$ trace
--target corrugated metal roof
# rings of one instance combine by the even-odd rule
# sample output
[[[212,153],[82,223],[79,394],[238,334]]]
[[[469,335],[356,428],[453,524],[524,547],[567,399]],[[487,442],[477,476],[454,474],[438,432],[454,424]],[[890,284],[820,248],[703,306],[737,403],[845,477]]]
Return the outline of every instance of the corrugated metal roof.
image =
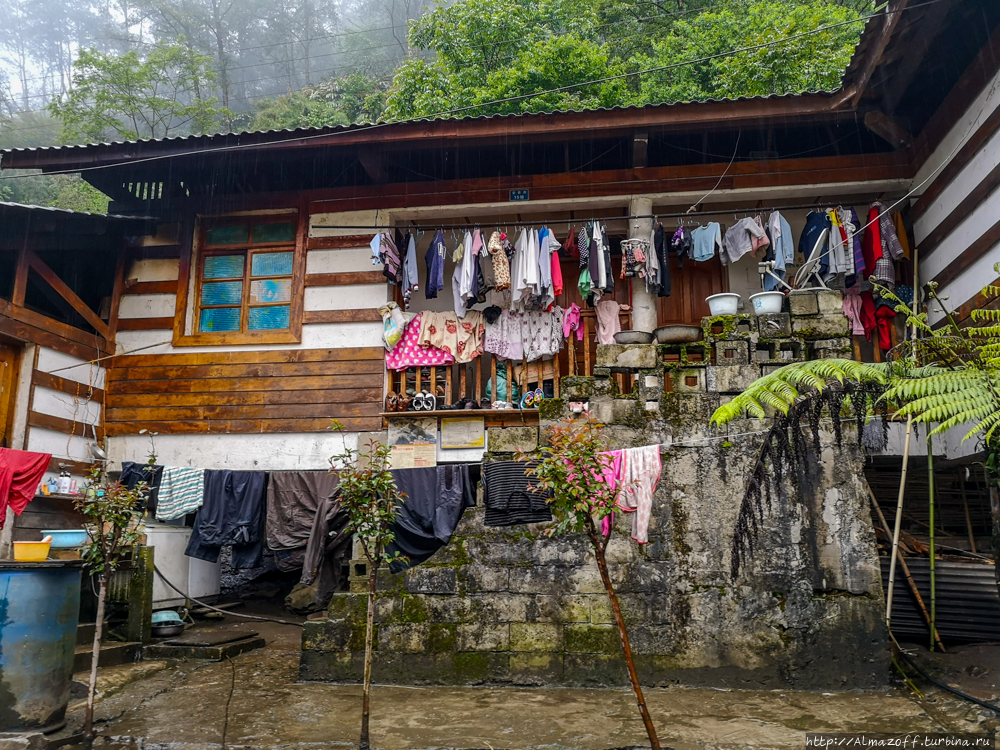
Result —
[[[248,137],[254,141],[245,145],[266,145],[268,138],[278,143],[304,138],[317,138],[330,135],[368,129],[375,130],[425,123],[447,123],[461,125],[474,122],[523,120],[547,117],[564,117],[586,115],[598,112],[626,115],[634,113],[685,106],[693,106],[726,103],[736,105],[748,102],[783,100],[793,101],[813,96],[830,96],[837,91],[816,89],[787,94],[777,94],[732,98],[712,98],[668,103],[582,109],[555,110],[536,112],[483,115],[471,115],[463,117],[428,117],[372,124],[357,124],[333,126],[315,126],[291,129],[280,129],[197,135],[176,136],[156,139],[141,139],[133,141],[114,141],[80,144],[2,149],[1,154],[87,150],[134,145],[183,143],[198,147],[222,140],[237,140]]]
[[[0,213],[10,210],[18,213],[41,212],[52,213],[71,216],[86,217],[97,219],[131,221],[149,221],[156,220],[151,217],[133,216],[110,214],[101,214],[48,206],[39,206],[31,204],[23,204],[12,202],[0,201]]]

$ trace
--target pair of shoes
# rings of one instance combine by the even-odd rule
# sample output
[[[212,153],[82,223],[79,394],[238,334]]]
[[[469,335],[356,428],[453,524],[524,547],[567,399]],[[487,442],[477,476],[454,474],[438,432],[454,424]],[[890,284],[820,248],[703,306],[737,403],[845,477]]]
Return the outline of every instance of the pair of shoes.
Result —
[[[417,411],[435,411],[437,408],[437,397],[427,392],[418,392],[413,398],[412,410]]]
[[[533,392],[526,392],[522,398],[520,405],[522,409],[526,409],[537,408],[541,401],[544,400],[544,395],[542,389],[538,388]]]
[[[385,412],[396,412],[398,409],[398,395],[393,391],[389,391],[386,398],[385,407]]]

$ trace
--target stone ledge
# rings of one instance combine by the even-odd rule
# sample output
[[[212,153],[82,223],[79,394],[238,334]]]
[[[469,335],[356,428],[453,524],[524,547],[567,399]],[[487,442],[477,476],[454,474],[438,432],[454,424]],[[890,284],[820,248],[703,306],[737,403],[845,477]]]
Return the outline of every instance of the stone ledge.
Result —
[[[608,368],[613,372],[633,372],[637,370],[657,368],[657,348],[655,344],[621,344],[603,345],[599,344],[596,348],[596,367]]]

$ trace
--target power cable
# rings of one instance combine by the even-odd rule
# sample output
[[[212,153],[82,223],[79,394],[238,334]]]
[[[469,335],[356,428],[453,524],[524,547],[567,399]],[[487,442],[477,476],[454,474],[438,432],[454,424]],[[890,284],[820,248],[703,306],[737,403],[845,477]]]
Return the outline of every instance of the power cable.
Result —
[[[897,649],[898,653],[915,671],[925,679],[938,687],[963,699],[972,703],[1000,714],[1000,706],[995,705],[971,696],[932,677],[917,664],[902,648],[894,636],[890,631],[890,636]]]
[[[217,152],[233,151],[314,140],[320,138],[331,138],[347,132],[355,134],[406,122],[420,122],[429,121],[464,112],[543,96],[601,83],[631,78],[651,73],[662,72],[738,54],[782,45],[835,28],[857,23],[883,14],[876,13],[849,21],[830,24],[805,32],[769,42],[738,48],[693,59],[561,86],[556,88],[498,99],[437,112],[427,116],[411,120],[376,123],[331,133],[321,133],[277,140],[206,148],[171,154],[159,155],[130,160],[129,165],[193,155],[201,155]],[[97,165],[45,172],[46,175],[73,174],[105,168],[111,165]],[[905,7],[900,13],[932,5],[945,0],[928,0],[924,3]],[[35,174],[10,176],[3,179],[19,179],[37,176]],[[240,134],[219,134],[211,137],[237,136]]]

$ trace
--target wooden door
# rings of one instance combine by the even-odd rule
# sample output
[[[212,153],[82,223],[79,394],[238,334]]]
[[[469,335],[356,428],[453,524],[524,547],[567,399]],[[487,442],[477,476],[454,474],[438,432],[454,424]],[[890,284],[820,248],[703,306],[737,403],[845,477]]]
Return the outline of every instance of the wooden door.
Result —
[[[702,317],[709,316],[709,308],[705,298],[728,290],[728,278],[725,269],[717,255],[707,261],[695,262],[689,258],[685,260],[683,268],[679,269],[676,255],[669,254],[672,285],[672,291],[670,297],[658,298],[658,326],[677,324],[700,325]]]
[[[12,437],[11,433],[12,427],[17,384],[17,373],[20,349],[0,341],[0,447],[9,447]]]

